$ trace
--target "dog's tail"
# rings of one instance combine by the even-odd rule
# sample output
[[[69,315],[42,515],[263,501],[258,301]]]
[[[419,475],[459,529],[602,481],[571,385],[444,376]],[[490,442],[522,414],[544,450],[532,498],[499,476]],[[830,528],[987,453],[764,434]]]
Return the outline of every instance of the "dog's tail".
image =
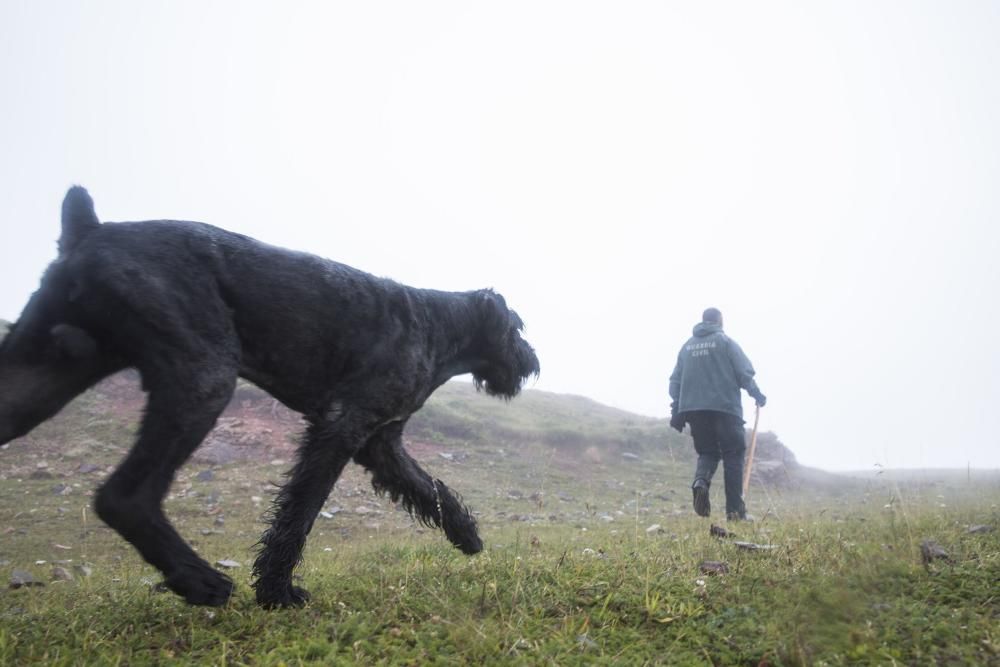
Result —
[[[85,188],[78,186],[72,186],[67,193],[62,204],[62,230],[58,245],[60,255],[64,255],[70,252],[89,234],[101,225],[95,212],[93,200]]]

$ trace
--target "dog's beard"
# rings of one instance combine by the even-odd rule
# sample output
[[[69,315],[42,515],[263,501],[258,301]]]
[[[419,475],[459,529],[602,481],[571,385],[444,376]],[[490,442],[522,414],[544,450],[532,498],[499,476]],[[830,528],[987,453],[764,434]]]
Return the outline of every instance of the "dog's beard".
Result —
[[[485,368],[472,374],[476,390],[486,391],[487,395],[511,399],[518,395],[527,379],[540,373],[539,362],[531,346],[520,339],[510,351],[511,354],[500,361],[493,361]]]
[[[490,374],[473,374],[473,380],[477,391],[484,391],[488,395],[496,397],[511,398],[515,397],[520,391],[520,383],[515,381],[508,377],[501,377],[503,373],[492,373]]]

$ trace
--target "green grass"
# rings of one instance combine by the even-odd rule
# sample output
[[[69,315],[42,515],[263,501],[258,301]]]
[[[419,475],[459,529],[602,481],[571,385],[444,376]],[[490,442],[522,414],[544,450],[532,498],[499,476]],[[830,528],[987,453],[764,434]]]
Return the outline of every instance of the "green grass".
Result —
[[[739,539],[779,545],[772,553],[748,553],[709,535],[708,524],[677,504],[647,499],[612,485],[595,485],[584,503],[631,508],[608,522],[585,509],[568,520],[547,520],[548,497],[533,521],[511,522],[490,503],[531,503],[502,497],[477,497],[486,552],[468,559],[364,489],[362,476],[353,470],[337,489],[330,503],[381,508],[378,516],[343,513],[318,523],[299,571],[314,600],[304,609],[268,612],[255,607],[249,586],[250,548],[262,526],[257,519],[265,506],[248,500],[264,488],[268,471],[218,469],[216,481],[201,486],[182,475],[166,508],[207,560],[234,558],[245,565],[234,571],[239,591],[225,609],[194,608],[149,586],[160,578],[128,546],[86,512],[88,483],[67,496],[51,495],[52,480],[8,479],[0,482],[0,560],[10,561],[0,570],[26,569],[45,581],[51,564],[36,566],[35,560],[71,559],[93,563],[93,576],[36,588],[5,591],[0,598],[0,665],[251,664],[746,664],[1000,664],[1000,531],[969,535],[968,524],[998,524],[1000,491],[994,484],[975,488],[924,486],[909,489],[878,481],[852,496],[812,498],[785,495],[771,498],[772,514],[755,524],[737,524]],[[921,565],[919,544],[932,538],[950,552],[953,561]],[[730,574],[706,577],[697,567],[704,559],[728,562]],[[224,507],[223,534],[204,535]],[[223,495],[213,506],[204,499],[212,487]],[[663,532],[645,532],[651,523],[660,523]],[[626,482],[634,489],[642,485],[638,476]]]
[[[298,573],[314,600],[304,609],[264,612],[254,604],[249,578],[252,548],[264,527],[260,520],[291,457],[289,448],[256,452],[246,461],[223,466],[190,463],[180,471],[164,507],[179,531],[210,562],[234,558],[237,593],[224,609],[194,608],[154,588],[161,576],[90,512],[91,494],[134,437],[139,404],[125,386],[88,392],[53,419],[0,453],[0,665],[296,664],[763,665],[1000,665],[1000,475],[975,471],[927,477],[889,472],[854,481],[793,467],[773,486],[753,486],[748,506],[761,520],[732,526],[741,540],[778,545],[773,552],[750,553],[709,535],[709,523],[690,510],[691,444],[662,423],[597,405],[587,399],[529,392],[509,405],[474,395],[470,387],[444,386],[406,434],[414,455],[430,473],[445,480],[476,511],[487,550],[469,559],[372,492],[366,474],[349,466],[324,508],[335,516],[317,520]],[[91,564],[94,574],[67,582],[50,581],[54,561]],[[933,538],[951,554],[951,562],[920,563],[920,542]],[[13,569],[29,571],[46,586],[9,591],[5,583]],[[730,573],[711,577],[698,570],[704,560],[725,561]],[[270,414],[269,401],[251,405],[246,414]],[[994,531],[970,535],[969,524],[990,524]],[[714,507],[722,506],[721,482],[712,489]],[[196,475],[211,466],[215,478],[201,483]],[[81,463],[99,465],[98,472],[78,473]],[[274,430],[295,428],[277,419]]]

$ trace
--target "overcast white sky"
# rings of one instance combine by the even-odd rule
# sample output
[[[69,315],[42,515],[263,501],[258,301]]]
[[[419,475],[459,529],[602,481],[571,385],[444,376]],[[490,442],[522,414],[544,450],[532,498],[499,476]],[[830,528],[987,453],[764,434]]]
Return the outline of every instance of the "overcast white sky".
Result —
[[[88,186],[104,221],[191,218],[332,258],[415,286],[461,290],[493,286],[520,312],[543,365],[539,389],[580,394],[654,417],[668,414],[667,381],[679,348],[707,305],[723,310],[728,331],[751,357],[769,402],[761,418],[805,463],[831,469],[949,466],[1000,467],[996,406],[1000,399],[1000,260],[1000,2],[457,2],[68,2],[3,0],[0,4],[0,276],[0,317],[15,319],[54,253],[61,197],[73,182]]]

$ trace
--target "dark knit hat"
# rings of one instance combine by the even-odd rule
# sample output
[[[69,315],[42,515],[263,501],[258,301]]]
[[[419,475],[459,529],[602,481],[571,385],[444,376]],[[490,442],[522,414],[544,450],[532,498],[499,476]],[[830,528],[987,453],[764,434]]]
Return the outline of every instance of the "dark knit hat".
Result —
[[[713,307],[705,309],[702,316],[702,321],[708,323],[721,323],[722,319],[722,314],[720,310]]]

